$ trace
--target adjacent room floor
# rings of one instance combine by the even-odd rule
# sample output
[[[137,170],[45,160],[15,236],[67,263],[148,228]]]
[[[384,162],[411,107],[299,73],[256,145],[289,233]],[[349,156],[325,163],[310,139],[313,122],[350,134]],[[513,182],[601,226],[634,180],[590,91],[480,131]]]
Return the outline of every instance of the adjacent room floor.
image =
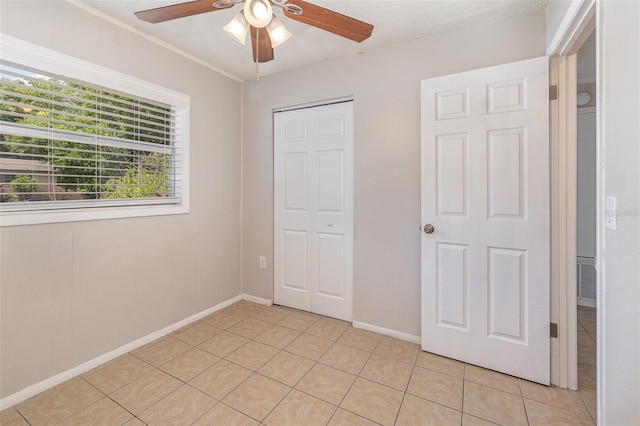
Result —
[[[421,351],[418,345],[353,328],[347,323],[277,306],[269,307],[242,301],[3,411],[0,418],[2,425],[208,425],[364,425],[371,424],[422,425],[482,425],[494,423],[508,425],[593,425],[596,416],[595,331],[595,310],[579,309],[579,392],[543,386]]]

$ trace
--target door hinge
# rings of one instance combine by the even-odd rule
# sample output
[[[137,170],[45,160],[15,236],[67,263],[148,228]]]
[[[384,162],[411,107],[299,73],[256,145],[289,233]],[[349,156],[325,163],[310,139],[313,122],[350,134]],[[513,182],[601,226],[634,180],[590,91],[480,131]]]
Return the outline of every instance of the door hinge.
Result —
[[[550,323],[550,337],[554,338],[558,338],[558,324],[556,323]]]
[[[557,85],[553,85],[549,87],[549,99],[550,101],[557,100],[558,98],[558,87]]]

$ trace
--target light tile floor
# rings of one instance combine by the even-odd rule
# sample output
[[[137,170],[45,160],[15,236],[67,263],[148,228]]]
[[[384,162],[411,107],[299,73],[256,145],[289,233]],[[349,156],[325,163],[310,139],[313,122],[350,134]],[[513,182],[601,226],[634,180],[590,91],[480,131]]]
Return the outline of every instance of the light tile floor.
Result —
[[[5,425],[263,425],[470,425],[593,425],[595,416],[595,311],[579,309],[580,390],[576,392],[543,386],[421,351],[418,345],[353,328],[348,323],[277,306],[268,307],[242,301],[5,410],[0,413],[0,424]]]
[[[596,391],[597,387],[596,352],[597,333],[596,330],[596,309],[588,307],[578,306],[578,313],[578,393],[583,400],[590,414],[594,420],[597,418],[597,400]]]

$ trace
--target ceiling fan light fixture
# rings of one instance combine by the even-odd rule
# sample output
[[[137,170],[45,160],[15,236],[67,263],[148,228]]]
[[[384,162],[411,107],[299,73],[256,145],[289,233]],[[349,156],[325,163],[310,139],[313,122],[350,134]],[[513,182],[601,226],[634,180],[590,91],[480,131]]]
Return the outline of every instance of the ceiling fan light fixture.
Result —
[[[292,35],[274,14],[269,24],[267,25],[266,30],[269,35],[271,42],[272,47],[274,48],[281,44],[285,41]]]
[[[272,18],[272,8],[270,0],[246,0],[244,7],[244,16],[251,26],[258,28],[263,28],[268,25]]]
[[[243,12],[241,12],[236,14],[232,20],[226,25],[223,28],[224,31],[235,40],[243,45],[245,45],[247,33],[248,33],[250,26],[244,16]]]

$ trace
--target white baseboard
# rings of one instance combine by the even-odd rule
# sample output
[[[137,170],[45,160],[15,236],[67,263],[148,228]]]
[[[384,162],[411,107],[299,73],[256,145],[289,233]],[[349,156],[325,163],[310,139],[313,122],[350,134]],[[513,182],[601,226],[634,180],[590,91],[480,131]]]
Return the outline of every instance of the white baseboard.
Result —
[[[273,304],[272,300],[268,299],[261,298],[254,296],[246,294],[242,294],[242,299],[248,301],[260,304],[269,306],[273,305]]]
[[[4,398],[0,399],[0,410],[3,410],[27,399],[39,393],[49,389],[74,377],[84,373],[98,366],[114,359],[148,343],[166,335],[204,317],[213,313],[241,300],[243,297],[239,295],[232,298],[159,330],[115,349],[86,362],[28,387]]]
[[[401,332],[394,330],[388,329],[371,324],[354,321],[352,323],[354,328],[362,329],[368,331],[374,332],[380,334],[417,344],[421,344],[421,336],[412,335],[407,333]]]

